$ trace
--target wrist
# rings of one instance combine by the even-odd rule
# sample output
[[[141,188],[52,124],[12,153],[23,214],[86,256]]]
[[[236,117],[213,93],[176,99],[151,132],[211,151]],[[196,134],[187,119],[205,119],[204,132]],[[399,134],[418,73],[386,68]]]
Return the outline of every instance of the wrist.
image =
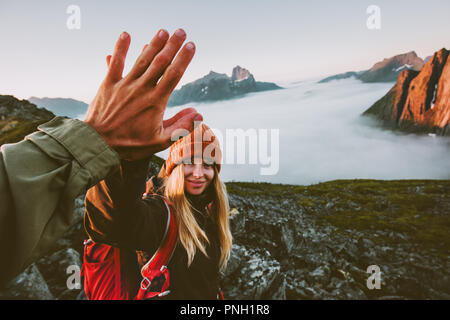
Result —
[[[82,121],[90,127],[105,141],[108,146],[118,153],[121,159],[123,158],[123,157],[120,151],[117,147],[116,145],[110,137],[110,136],[105,133],[105,130],[102,130],[100,126],[94,121],[89,119],[90,120],[86,119]]]

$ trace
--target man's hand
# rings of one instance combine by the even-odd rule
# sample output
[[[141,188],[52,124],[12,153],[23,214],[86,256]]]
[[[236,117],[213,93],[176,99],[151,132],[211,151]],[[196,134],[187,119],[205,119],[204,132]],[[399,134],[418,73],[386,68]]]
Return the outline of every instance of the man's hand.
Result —
[[[178,129],[193,130],[193,122],[203,120],[201,115],[193,108],[184,109],[171,118],[163,121],[164,112],[169,98],[193,57],[195,50],[194,44],[190,42],[180,49],[186,38],[186,34],[182,29],[178,29],[170,38],[168,32],[161,29],[144,49],[131,70],[126,76],[122,77],[126,55],[130,44],[130,37],[126,32],[122,33],[117,42],[112,56],[107,56],[108,72],[88,110],[86,117],[84,121],[95,129],[105,140],[109,145],[117,151],[122,159],[129,160],[142,159],[167,148],[174,142],[170,139],[173,132]]]

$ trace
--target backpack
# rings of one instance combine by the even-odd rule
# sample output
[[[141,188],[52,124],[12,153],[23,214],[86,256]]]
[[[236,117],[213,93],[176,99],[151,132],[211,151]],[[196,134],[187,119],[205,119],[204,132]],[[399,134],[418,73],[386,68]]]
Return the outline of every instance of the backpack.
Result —
[[[173,211],[169,201],[163,196],[158,194],[163,199],[168,211],[166,230],[160,245],[156,252],[152,257],[141,269],[141,277],[139,287],[136,295],[135,292],[139,279],[135,279],[129,269],[126,262],[126,255],[120,248],[101,243],[97,243],[89,239],[84,241],[84,259],[82,267],[81,274],[84,278],[84,289],[88,300],[128,300],[132,299],[139,300],[165,296],[169,293],[170,275],[167,266],[174,251],[178,240],[177,235],[177,225]],[[162,285],[160,289],[152,288],[152,281],[162,279]]]

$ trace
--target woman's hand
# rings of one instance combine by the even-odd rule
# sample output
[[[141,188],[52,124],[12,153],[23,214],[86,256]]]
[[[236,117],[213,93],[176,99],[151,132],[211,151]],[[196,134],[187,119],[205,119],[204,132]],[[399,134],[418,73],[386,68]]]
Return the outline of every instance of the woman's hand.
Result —
[[[190,42],[180,49],[186,38],[186,34],[182,29],[178,29],[170,38],[168,32],[161,29],[144,49],[131,70],[126,76],[122,77],[126,55],[130,44],[130,37],[126,32],[122,33],[117,42],[112,56],[107,56],[108,72],[88,110],[86,117],[84,121],[95,129],[105,140],[109,145],[117,151],[122,159],[131,160],[146,158],[169,147],[172,143],[171,136],[177,128],[192,131],[194,126],[194,121],[203,121],[202,116],[193,108],[184,109],[168,120],[163,120],[164,112],[171,93],[175,88],[193,57],[195,50],[194,44]]]

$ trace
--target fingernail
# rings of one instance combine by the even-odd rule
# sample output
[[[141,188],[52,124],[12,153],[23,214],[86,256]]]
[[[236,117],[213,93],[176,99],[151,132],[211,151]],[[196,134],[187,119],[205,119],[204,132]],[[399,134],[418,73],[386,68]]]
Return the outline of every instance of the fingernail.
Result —
[[[185,35],[185,33],[183,29],[178,29],[175,33],[176,36],[181,38],[182,37],[186,36]]]
[[[120,37],[123,41],[124,40],[127,39],[128,35],[128,33],[127,32],[123,32]]]
[[[186,48],[189,50],[194,50],[195,46],[192,42],[190,42],[186,44]]]
[[[164,40],[168,38],[168,33],[167,31],[163,29],[163,30],[160,31],[158,35],[160,39]]]

